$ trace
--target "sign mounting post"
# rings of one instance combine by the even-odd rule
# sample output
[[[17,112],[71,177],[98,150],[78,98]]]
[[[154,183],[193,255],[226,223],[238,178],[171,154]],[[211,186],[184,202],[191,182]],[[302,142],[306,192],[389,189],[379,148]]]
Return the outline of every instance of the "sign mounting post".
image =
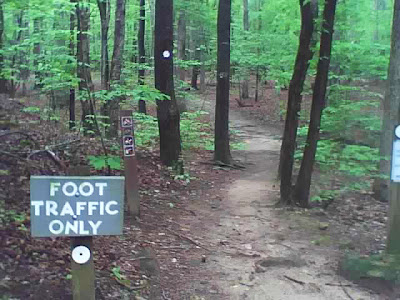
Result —
[[[120,113],[120,122],[122,142],[122,146],[124,158],[125,182],[125,186],[126,196],[129,213],[133,216],[139,216],[140,212],[140,200],[138,179],[137,160],[135,150],[134,127],[133,119],[132,114],[132,110],[122,110]]]

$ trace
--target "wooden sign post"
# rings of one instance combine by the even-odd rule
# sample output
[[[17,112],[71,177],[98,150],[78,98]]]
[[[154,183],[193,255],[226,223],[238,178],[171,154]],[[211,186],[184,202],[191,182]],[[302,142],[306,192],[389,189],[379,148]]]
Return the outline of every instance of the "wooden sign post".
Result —
[[[123,231],[124,195],[124,178],[117,176],[81,176],[90,174],[87,168],[79,168],[70,169],[69,173],[80,176],[31,176],[30,185],[31,211],[31,236],[36,237],[50,237],[67,236],[71,237],[71,256],[73,300],[95,300],[95,274],[94,269],[92,236],[103,235],[121,235]]]
[[[122,110],[120,113],[120,123],[122,142],[122,146],[124,158],[125,182],[125,186],[126,196],[128,208],[129,213],[133,216],[139,216],[140,212],[140,200],[138,178],[137,160],[135,150],[134,127],[133,119],[132,114],[132,110]]]
[[[95,300],[95,271],[93,259],[93,255],[90,255],[89,261],[83,265],[76,263],[74,259],[71,259],[72,290],[73,300],[82,300],[86,299],[91,300]],[[92,252],[93,246],[93,236],[87,236],[85,237],[71,237],[70,243],[71,249],[71,253],[76,247],[83,246],[88,248],[90,252]],[[70,168],[68,171],[68,175],[75,176],[90,176],[90,167],[77,167],[75,168]]]

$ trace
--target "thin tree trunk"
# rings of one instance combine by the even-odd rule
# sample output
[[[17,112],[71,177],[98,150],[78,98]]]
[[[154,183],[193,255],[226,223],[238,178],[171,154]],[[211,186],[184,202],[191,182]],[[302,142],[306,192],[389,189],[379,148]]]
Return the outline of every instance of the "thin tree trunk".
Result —
[[[4,13],[3,8],[4,0],[0,0],[0,77],[0,94],[5,94],[8,92],[7,89],[7,81],[2,73],[2,71],[4,68],[4,57],[2,53],[4,40],[4,32],[5,28],[4,23]]]
[[[258,102],[259,86],[259,68],[257,65],[256,74],[256,80],[255,95],[255,102]]]
[[[160,157],[163,164],[170,166],[176,164],[179,160],[181,149],[180,126],[180,116],[176,101],[174,88],[173,69],[173,0],[156,0],[155,7],[155,38],[154,51],[155,73],[155,87],[162,93],[169,96],[171,100],[157,100],[157,112],[160,141]]]
[[[186,11],[185,9],[181,9],[179,13],[178,26],[178,59],[182,61],[186,60]],[[180,67],[178,70],[179,78],[181,81],[185,81],[185,72],[186,72],[184,68]]]
[[[285,204],[292,204],[291,196],[292,184],[292,175],[296,142],[296,138],[300,108],[302,99],[302,94],[304,83],[309,65],[314,53],[312,47],[315,18],[318,10],[316,2],[312,1],[305,4],[306,0],[300,0],[301,16],[302,22],[300,36],[299,46],[292,78],[290,82],[285,127],[282,142],[280,156],[280,163],[278,172],[278,176],[281,180],[280,193],[281,191],[281,202]]]
[[[315,161],[315,157],[319,136],[322,113],[325,106],[325,100],[331,54],[333,33],[336,5],[337,0],[326,0],[323,15],[323,19],[320,46],[320,51],[315,82],[314,86],[312,103],[308,133],[302,161],[294,192],[294,200],[299,203],[301,207],[308,207],[311,182],[313,167]]]
[[[200,55],[200,64],[201,62],[200,71],[200,92],[203,93],[205,92],[206,88],[206,72],[205,67],[206,53],[203,48]],[[202,37],[202,42],[205,43],[205,35],[204,28],[202,28],[202,34],[201,39]]]
[[[108,43],[108,34],[110,18],[110,0],[97,0],[97,4],[100,12],[101,30],[101,81],[102,89],[107,90],[109,89],[110,73],[109,66]]]
[[[93,87],[92,82],[90,68],[90,47],[89,34],[88,34],[90,27],[90,11],[89,7],[87,3],[80,0],[77,5],[77,24],[78,28],[77,45],[77,73],[79,80],[79,90],[82,94],[82,92],[88,90],[92,90]],[[81,100],[81,105],[82,111],[81,120],[83,129],[85,134],[93,133],[95,128],[92,120],[86,116],[94,115],[94,109],[89,100]]]
[[[144,84],[145,74],[145,70],[143,67],[146,62],[145,45],[145,0],[140,0],[140,17],[139,21],[138,42],[138,47],[139,63],[138,82],[141,86],[142,85]],[[143,113],[146,114],[146,104],[145,100],[141,99],[138,101],[139,113]]]
[[[125,26],[126,4],[126,0],[117,0],[116,4],[115,19],[114,44],[113,54],[112,58],[111,67],[111,75],[110,73],[111,84],[120,84],[121,82],[122,65],[123,59],[125,40]],[[108,137],[118,137],[119,121],[119,104],[121,99],[117,97],[109,101],[109,107],[108,116],[109,114],[110,125],[107,131]]]
[[[395,0],[394,7],[394,12],[392,34],[390,61],[388,75],[388,83],[385,98],[385,109],[383,117],[388,119],[388,127],[387,132],[391,131],[391,136],[387,134],[387,139],[392,141],[394,136],[393,131],[396,125],[399,125],[400,119],[400,68],[400,0]],[[399,236],[400,224],[399,182],[390,182],[390,203],[388,228],[387,247],[387,252],[390,254],[400,255],[400,234]],[[385,175],[389,175],[388,171]]]
[[[248,0],[243,0],[243,27],[246,35],[250,28],[249,19],[249,15]],[[242,91],[241,96],[242,99],[248,99],[249,97],[249,80],[247,79],[249,75],[250,74],[245,74],[245,77],[243,81],[241,91]]]
[[[14,78],[19,79],[19,72],[15,71],[17,63],[18,51],[15,51],[13,55],[11,61],[10,69],[12,70],[11,73],[12,80],[11,78],[10,83],[9,94],[10,98],[15,98],[16,92],[18,88],[16,81]],[[21,44],[22,32],[21,27],[22,27],[24,11],[22,9],[18,15],[17,13],[15,17],[16,21],[17,29],[16,29],[13,43],[16,45],[20,45]]]
[[[255,98],[255,102],[258,102],[259,98],[259,90],[260,72],[260,67],[261,66],[257,65],[256,72],[256,79]],[[262,28],[261,9],[262,5],[261,1],[263,0],[259,0],[257,3],[258,5],[257,9],[259,14],[258,21],[258,32],[260,33]],[[259,56],[261,51],[260,48],[260,47],[257,47],[257,52]]]
[[[33,51],[34,57],[34,62],[33,62],[35,69],[35,86],[34,84],[35,89],[38,89],[42,87],[41,80],[41,73],[39,70],[38,72],[41,49],[40,42],[35,42],[37,43],[34,43]],[[41,19],[39,18],[35,18],[34,21],[34,29],[33,34],[37,37],[35,38],[40,38],[40,27]]]
[[[217,33],[217,87],[216,98],[215,121],[215,147],[214,160],[229,164],[232,162],[229,141],[229,92],[230,88],[229,84],[230,72],[230,40],[231,6],[231,0],[220,0],[218,10]]]
[[[200,29],[196,28],[192,30],[192,45],[194,53],[194,59],[196,62],[200,62],[200,54],[201,56],[200,49],[200,45],[199,30]],[[198,76],[200,72],[200,69],[198,65],[196,65],[192,67],[191,87],[196,90],[198,90],[198,86],[197,84],[198,80]]]
[[[75,123],[76,119],[75,112],[75,88],[71,86],[70,90],[69,105],[69,129],[71,130],[75,129]],[[74,40],[75,31],[76,15],[75,13],[76,9],[75,7],[75,11],[71,12],[70,17],[70,34],[69,53],[72,58],[75,54],[75,45]],[[70,0],[70,3],[76,6],[76,0]],[[74,68],[71,73],[74,74],[76,70]]]

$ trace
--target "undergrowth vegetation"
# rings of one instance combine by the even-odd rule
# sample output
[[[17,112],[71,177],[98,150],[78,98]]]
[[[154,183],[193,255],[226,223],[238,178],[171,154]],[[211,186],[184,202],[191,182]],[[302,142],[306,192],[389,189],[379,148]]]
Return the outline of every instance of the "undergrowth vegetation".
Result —
[[[182,149],[187,151],[196,150],[214,150],[214,138],[213,131],[210,124],[205,120],[201,118],[209,114],[203,111],[196,111],[194,112],[185,112],[181,114],[180,128],[182,143]],[[152,150],[158,145],[159,137],[159,132],[157,118],[150,115],[135,113],[133,115],[135,126],[135,145],[139,150],[142,149]],[[91,166],[98,170],[105,168],[109,165],[112,170],[122,170],[122,160],[118,154],[115,155],[101,156],[88,156],[87,158]],[[235,132],[232,132],[232,138],[231,149],[244,149],[244,143],[240,142],[235,136]],[[111,149],[114,153],[118,153],[119,149],[119,145],[115,144]]]
[[[393,255],[383,254],[367,256],[361,256],[357,254],[348,254],[342,263],[342,267],[343,271],[347,272],[350,278],[354,280],[358,280],[364,278],[375,278],[382,279],[396,283],[400,283],[400,257]]]
[[[324,109],[321,126],[321,138],[318,143],[316,158],[318,168],[321,172],[318,185],[329,187],[325,189],[317,188],[315,195],[311,200],[321,202],[330,200],[345,191],[363,191],[371,189],[371,180],[379,176],[379,138],[381,122],[379,112],[379,95],[366,91],[359,87],[352,87],[336,85],[330,87],[329,100],[329,106]],[[308,129],[307,124],[298,128],[299,143],[295,156],[296,161],[300,161],[302,156]]]

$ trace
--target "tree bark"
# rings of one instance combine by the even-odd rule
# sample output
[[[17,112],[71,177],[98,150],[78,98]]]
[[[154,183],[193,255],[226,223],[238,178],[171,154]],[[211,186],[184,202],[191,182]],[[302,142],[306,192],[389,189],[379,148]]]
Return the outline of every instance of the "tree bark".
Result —
[[[320,51],[315,82],[313,92],[312,103],[308,133],[302,161],[294,192],[294,200],[299,203],[301,207],[309,207],[309,198],[312,174],[319,136],[322,113],[325,106],[325,100],[331,54],[334,23],[337,0],[326,0],[323,15],[323,20],[320,44]]]
[[[301,16],[302,23],[300,35],[299,45],[292,78],[290,82],[285,127],[282,142],[280,156],[280,163],[278,172],[278,176],[281,180],[280,193],[281,191],[281,202],[285,204],[292,204],[291,196],[292,186],[292,173],[293,169],[295,148],[299,114],[302,98],[302,92],[308,68],[314,53],[312,49],[314,26],[318,9],[316,1],[312,1],[305,4],[306,0],[300,0]]]
[[[121,82],[122,65],[123,59],[125,40],[125,26],[126,4],[126,0],[117,0],[116,4],[115,19],[114,44],[113,54],[112,58],[111,67],[111,72],[110,76],[111,84],[120,84]],[[109,117],[110,125],[107,131],[108,137],[118,137],[119,121],[119,110],[120,98],[116,97],[108,102],[108,113]]]
[[[182,8],[179,13],[178,26],[178,59],[182,61],[186,60],[186,12],[184,8]],[[178,70],[179,76],[180,81],[185,81],[185,69],[181,67]]]
[[[243,27],[246,35],[250,28],[249,19],[249,15],[248,0],[243,0]],[[241,95],[242,99],[248,99],[249,97],[249,85],[248,74],[245,74],[245,78],[243,81],[241,91],[242,92]],[[247,38],[245,35],[245,39]]]
[[[76,118],[75,113],[75,104],[76,100],[75,93],[75,88],[71,86],[70,90],[69,103],[69,129],[74,131],[76,123],[75,125]],[[75,20],[76,14],[75,15],[76,8],[75,6],[75,10],[71,12],[70,17],[70,34],[69,53],[72,58],[75,54],[75,45],[74,41],[76,19]],[[70,0],[70,3],[76,6],[76,0]],[[77,71],[74,68],[71,73],[73,74]]]
[[[33,88],[38,89],[42,87],[41,80],[42,75],[40,71],[38,71],[40,57],[41,51],[41,47],[39,42],[35,42],[37,43],[34,43],[33,51],[34,57],[34,62],[33,62],[35,69],[35,84]],[[40,27],[41,19],[39,18],[35,18],[34,21],[34,27],[33,34],[37,37],[35,38],[40,38]]]
[[[200,58],[201,53],[200,50],[200,46],[201,40],[199,35],[200,30],[196,25],[196,28],[192,30],[192,39],[194,55],[194,60],[198,62],[200,62]],[[192,67],[191,87],[196,90],[198,90],[198,83],[197,85],[198,80],[198,76],[200,72],[200,66],[196,65]]]
[[[220,0],[218,9],[217,32],[217,86],[216,99],[215,122],[215,147],[214,160],[229,164],[232,162],[229,141],[229,92],[230,88],[229,84],[230,72],[230,41],[231,7],[231,0]]]
[[[100,12],[101,32],[101,81],[102,89],[109,90],[110,73],[109,66],[108,43],[108,34],[110,18],[110,11],[111,9],[110,4],[110,0],[97,0],[97,4]]]
[[[140,17],[139,21],[138,42],[138,47],[139,63],[138,82],[141,86],[142,85],[144,84],[145,74],[145,70],[142,66],[144,65],[146,61],[145,46],[145,0],[139,0],[140,2]],[[141,99],[138,101],[139,113],[143,113],[146,114],[146,104],[145,100]]]
[[[379,173],[383,176],[387,176],[390,172],[390,162],[389,158],[391,154],[392,148],[391,138],[393,134],[393,126],[396,125],[395,118],[386,117],[398,110],[398,106],[400,101],[396,103],[394,102],[390,103],[393,96],[389,97],[387,92],[381,104],[382,114],[382,125],[380,137],[380,154]],[[375,179],[373,187],[374,197],[383,202],[389,202],[390,178],[379,178]],[[386,8],[386,2],[381,0],[375,0],[376,5],[375,9],[378,14],[378,10]],[[392,38],[392,43],[400,43],[393,41],[393,35]],[[393,31],[395,25],[393,23]],[[392,54],[395,56],[400,54]],[[395,52],[395,49],[391,50]],[[398,25],[397,28],[400,28]]]
[[[387,89],[385,97],[385,108],[383,118],[389,119],[386,121],[387,126],[382,130],[385,130],[387,140],[392,141],[394,136],[393,131],[396,125],[400,125],[400,0],[395,0],[394,7],[393,27],[392,28],[390,63],[388,72]],[[390,201],[389,218],[387,244],[387,252],[390,254],[400,254],[400,238],[399,234],[400,224],[400,208],[399,183],[391,182],[390,185]],[[386,176],[389,172],[385,174]]]
[[[157,112],[160,141],[160,157],[163,164],[170,166],[178,163],[181,150],[180,125],[180,117],[175,96],[174,86],[173,71],[173,0],[156,0],[155,7],[155,34],[154,51],[155,73],[155,87],[162,93],[169,96],[171,100],[157,100]]]
[[[78,28],[77,45],[77,73],[79,80],[79,90],[83,95],[83,92],[88,90],[92,91],[93,87],[90,69],[90,47],[89,34],[88,34],[90,27],[90,11],[88,2],[78,1],[77,8],[77,24]],[[81,118],[82,126],[85,134],[93,132],[95,128],[92,120],[87,118],[88,115],[94,115],[94,108],[89,99],[85,100],[81,100],[82,113]]]
[[[4,32],[5,28],[4,23],[4,12],[3,8],[4,0],[0,0],[0,77],[0,94],[5,94],[8,92],[7,87],[7,81],[2,73],[1,73],[4,68],[4,57],[2,53],[4,40],[3,41],[4,36]]]

